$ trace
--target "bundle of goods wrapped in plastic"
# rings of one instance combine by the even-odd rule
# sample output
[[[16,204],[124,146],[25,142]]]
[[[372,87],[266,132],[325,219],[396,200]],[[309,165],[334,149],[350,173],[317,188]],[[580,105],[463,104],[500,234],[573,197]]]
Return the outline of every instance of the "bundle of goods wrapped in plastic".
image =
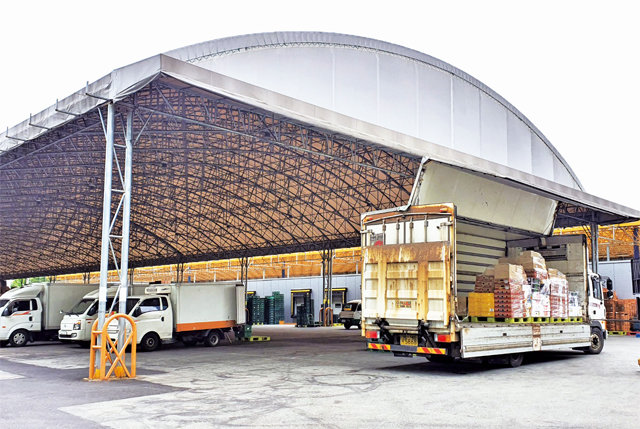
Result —
[[[569,291],[568,312],[568,317],[578,317],[582,316],[582,308],[579,299],[579,295],[577,291]]]
[[[557,270],[553,269],[549,269],[548,272],[549,277],[548,279],[550,295],[550,317],[564,318],[569,317],[568,300],[568,283],[565,275]]]
[[[488,297],[481,295],[488,295],[493,291],[493,314],[499,318],[538,317],[552,317],[565,318],[574,314],[580,317],[582,310],[578,303],[578,295],[575,293],[575,301],[570,314],[568,283],[565,275],[559,271],[551,268],[547,269],[546,262],[539,252],[526,251],[515,257],[504,257],[499,259],[498,264],[485,270],[483,274],[476,276],[474,298],[470,293],[469,300],[469,315],[476,316],[488,316]],[[472,303],[474,308],[471,315]]]
[[[544,291],[532,291],[532,296],[531,317],[550,317],[550,298],[549,294]]]

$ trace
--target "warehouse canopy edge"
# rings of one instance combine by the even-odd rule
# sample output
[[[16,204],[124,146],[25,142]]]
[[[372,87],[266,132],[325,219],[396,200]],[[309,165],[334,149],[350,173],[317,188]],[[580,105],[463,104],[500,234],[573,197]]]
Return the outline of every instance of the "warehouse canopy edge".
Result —
[[[455,202],[457,197],[441,195],[448,191],[464,193],[471,186],[491,186],[491,182],[501,184],[513,189],[509,195],[502,192],[501,201],[495,194],[502,191],[477,189],[471,200],[477,204],[474,219],[487,220],[495,218],[495,214],[484,219],[478,213],[478,207],[487,205],[493,197],[495,204],[505,204],[505,198],[528,199],[527,203],[534,203],[538,206],[526,208],[519,217],[525,219],[528,213],[543,210],[520,227],[524,230],[529,229],[535,232],[549,234],[553,228],[558,228],[592,224],[605,225],[636,221],[640,219],[640,211],[615,203],[574,188],[569,187],[501,165],[463,154],[456,161],[436,159],[424,157],[421,163],[421,172],[412,192],[411,203],[446,202],[450,199]],[[478,177],[478,181],[474,183],[455,173],[456,170]],[[440,181],[449,181],[450,187],[438,186]],[[537,219],[542,221],[542,225],[534,225]],[[538,198],[527,197],[522,191]],[[436,201],[432,199],[444,198],[448,200]],[[548,206],[545,215],[543,206]],[[548,205],[552,201],[557,204]]]
[[[432,143],[298,100],[197,66],[163,54],[159,54],[115,70],[71,95],[6,131],[0,132],[0,159],[12,149],[43,135],[111,100],[119,101],[147,86],[151,82],[168,75],[185,84],[200,88],[290,118],[298,120],[313,126],[384,146],[397,152],[426,157],[483,174],[489,174],[499,180],[524,187],[542,195],[552,195],[565,205],[561,210],[561,217],[557,222],[556,227],[572,226],[593,222],[608,224],[631,221],[640,219],[640,212],[579,190],[450,148]]]

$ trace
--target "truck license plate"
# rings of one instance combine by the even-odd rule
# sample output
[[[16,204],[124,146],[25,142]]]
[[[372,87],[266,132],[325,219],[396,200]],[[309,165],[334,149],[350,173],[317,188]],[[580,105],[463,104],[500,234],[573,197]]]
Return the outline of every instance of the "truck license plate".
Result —
[[[418,340],[417,336],[413,335],[402,335],[400,338],[400,344],[406,346],[417,346],[418,344]]]

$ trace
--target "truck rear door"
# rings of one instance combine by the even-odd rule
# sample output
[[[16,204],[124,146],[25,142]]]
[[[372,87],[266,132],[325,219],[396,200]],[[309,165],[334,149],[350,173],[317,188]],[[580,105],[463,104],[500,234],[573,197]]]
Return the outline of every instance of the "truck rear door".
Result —
[[[383,321],[390,326],[405,330],[418,328],[418,320],[428,322],[431,327],[446,327],[449,323],[451,304],[451,257],[454,240],[454,206],[449,204],[414,206],[405,211],[384,212],[367,214],[363,217],[362,242],[364,263],[363,274],[363,291],[362,314],[367,324],[374,328],[375,321]]]

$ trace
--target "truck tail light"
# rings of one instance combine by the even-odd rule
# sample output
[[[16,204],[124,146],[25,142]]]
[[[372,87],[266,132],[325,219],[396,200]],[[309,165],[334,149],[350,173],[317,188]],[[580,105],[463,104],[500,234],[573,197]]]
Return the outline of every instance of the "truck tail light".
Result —
[[[380,332],[378,331],[366,331],[366,338],[371,339],[379,339],[380,337]]]
[[[450,343],[451,341],[451,335],[449,334],[443,335],[445,334],[434,334],[434,340],[437,342],[443,342]]]

